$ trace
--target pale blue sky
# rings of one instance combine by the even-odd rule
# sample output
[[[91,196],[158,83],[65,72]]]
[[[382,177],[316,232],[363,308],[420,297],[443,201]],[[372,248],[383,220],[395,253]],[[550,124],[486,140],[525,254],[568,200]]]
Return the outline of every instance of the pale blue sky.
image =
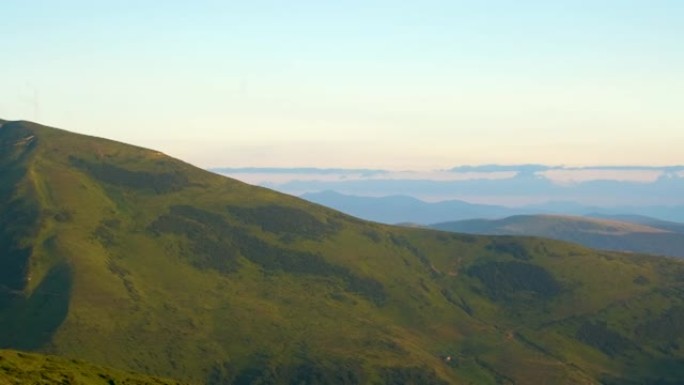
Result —
[[[684,140],[684,0],[496,1],[150,1],[3,0],[0,4],[0,118],[32,120],[80,132],[153,147],[201,166],[280,166],[438,168],[477,163],[616,164],[682,164]]]

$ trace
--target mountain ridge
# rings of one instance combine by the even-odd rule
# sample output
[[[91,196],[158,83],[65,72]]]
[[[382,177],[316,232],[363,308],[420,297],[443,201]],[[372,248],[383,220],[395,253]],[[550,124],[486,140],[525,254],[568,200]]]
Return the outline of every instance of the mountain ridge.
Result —
[[[490,235],[511,235],[543,237],[572,242],[599,249],[646,253],[660,255],[678,257],[684,257],[684,226],[673,222],[661,221],[646,217],[618,216],[618,218],[631,219],[631,222],[608,219],[604,217],[585,217],[562,215],[517,215],[497,220],[477,219],[439,223],[429,226],[430,228],[463,233]]]

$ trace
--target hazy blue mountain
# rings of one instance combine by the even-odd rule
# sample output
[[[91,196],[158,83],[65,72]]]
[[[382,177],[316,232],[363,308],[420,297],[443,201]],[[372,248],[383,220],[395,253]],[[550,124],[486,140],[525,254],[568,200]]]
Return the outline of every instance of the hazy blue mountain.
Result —
[[[455,200],[431,203],[407,196],[399,195],[380,197],[369,197],[346,195],[331,191],[325,191],[318,193],[309,193],[301,195],[303,199],[329,207],[363,219],[392,224],[397,223],[407,223],[426,224],[455,219],[463,219],[476,217],[493,218],[499,218],[517,213],[516,210],[501,206],[471,204],[466,202]]]
[[[645,183],[610,181],[593,181],[569,186],[559,185],[540,177],[516,177],[511,179],[491,180],[439,181],[435,180],[391,180],[377,179],[336,181],[314,180],[297,180],[279,184],[271,184],[267,186],[284,192],[302,194],[308,192],[332,190],[349,195],[374,196],[407,195],[415,198],[459,196],[458,200],[469,202],[474,200],[492,202],[500,201],[513,202],[540,202],[521,211],[529,212],[543,212],[547,210],[546,202],[573,202],[577,207],[569,210],[568,214],[584,214],[596,211],[607,214],[621,214],[626,213],[650,216],[672,221],[684,221],[684,205],[681,200],[684,195],[684,178],[664,179],[651,183]],[[579,207],[584,207],[583,211],[578,212]]]
[[[554,214],[601,217],[649,225],[666,226],[677,228],[679,224],[672,221],[666,221],[661,218],[684,217],[684,207],[649,206],[641,207],[628,206],[607,208],[587,206],[572,202],[556,202],[512,208],[503,206],[474,204],[458,200],[452,200],[437,202],[427,202],[405,195],[395,195],[375,197],[350,195],[328,190],[323,192],[301,194],[301,198],[329,207],[363,219],[392,224],[403,223],[428,224],[477,218],[494,219],[515,215]]]

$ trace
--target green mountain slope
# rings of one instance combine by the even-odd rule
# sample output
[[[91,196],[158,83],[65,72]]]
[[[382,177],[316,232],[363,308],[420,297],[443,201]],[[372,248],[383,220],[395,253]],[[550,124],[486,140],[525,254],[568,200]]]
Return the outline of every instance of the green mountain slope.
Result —
[[[435,224],[429,227],[436,229],[470,234],[538,236],[582,244],[589,247],[607,250],[625,251],[679,257],[684,257],[684,233],[678,231],[678,224],[669,222],[657,221],[650,223],[638,223],[598,218],[557,215],[520,215],[497,220],[476,219]]]
[[[157,378],[93,365],[86,362],[58,357],[4,350],[0,350],[0,384],[4,384],[65,385],[106,385],[117,384],[140,385],[181,385],[179,381]]]
[[[0,347],[52,353],[139,372],[211,384],[595,384],[675,384],[684,379],[684,264],[674,260],[594,251],[561,242],[528,238],[482,237],[386,226],[361,221],[304,201],[208,173],[154,151],[23,122],[7,122],[0,127],[0,224]]]
[[[653,227],[671,232],[680,233],[684,233],[684,223],[681,223],[661,220],[651,217],[640,215],[630,215],[626,214],[620,215],[619,214],[613,215],[591,213],[585,216],[601,219],[604,219],[645,225],[649,227]]]

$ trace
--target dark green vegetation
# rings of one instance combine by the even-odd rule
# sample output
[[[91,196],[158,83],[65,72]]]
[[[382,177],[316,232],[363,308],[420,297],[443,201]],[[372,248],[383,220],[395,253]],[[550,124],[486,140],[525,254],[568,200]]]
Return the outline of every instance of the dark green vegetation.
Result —
[[[376,384],[671,384],[683,382],[684,370],[684,264],[676,260],[595,251],[556,241],[527,238],[473,236],[371,224],[294,198],[211,174],[153,151],[22,122],[8,122],[0,128],[1,217],[0,240],[0,347],[46,352],[128,370],[198,383],[251,385]]]
[[[490,235],[515,235],[543,237],[577,243],[589,247],[607,250],[624,251],[669,256],[684,257],[684,225],[670,222],[654,220],[644,217],[634,217],[630,222],[599,218],[551,215],[520,215],[497,220],[476,219],[441,223],[429,227],[436,229],[464,233]]]
[[[17,385],[23,384],[40,385],[120,385],[181,385],[182,383],[177,381],[152,377],[94,365],[81,361],[52,356],[25,353],[7,350],[0,350],[0,384]]]

